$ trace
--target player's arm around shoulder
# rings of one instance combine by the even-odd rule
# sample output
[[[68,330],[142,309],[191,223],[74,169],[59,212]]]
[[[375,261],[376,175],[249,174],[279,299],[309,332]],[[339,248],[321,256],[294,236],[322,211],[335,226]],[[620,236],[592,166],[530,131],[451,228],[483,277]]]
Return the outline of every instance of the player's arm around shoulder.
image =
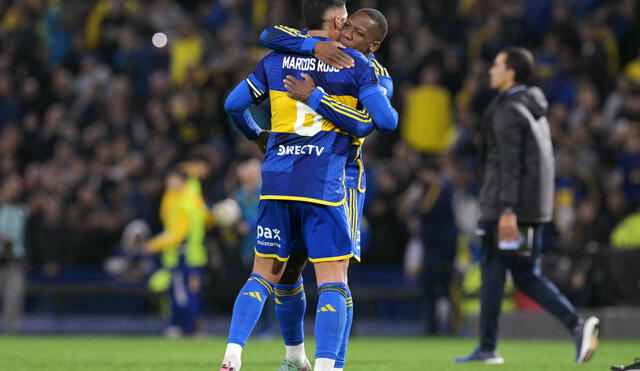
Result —
[[[313,55],[313,50],[315,46],[320,40],[311,37],[305,34],[300,30],[282,25],[277,25],[265,29],[261,34],[259,40],[262,45],[269,49],[282,52],[303,54],[308,55]]]
[[[331,66],[338,69],[353,67],[354,60],[348,55],[341,50],[346,48],[344,45],[338,42],[330,40],[324,40],[310,36],[297,29],[282,25],[278,25],[267,28],[260,34],[260,43],[265,47],[276,51],[314,56],[318,59]]]

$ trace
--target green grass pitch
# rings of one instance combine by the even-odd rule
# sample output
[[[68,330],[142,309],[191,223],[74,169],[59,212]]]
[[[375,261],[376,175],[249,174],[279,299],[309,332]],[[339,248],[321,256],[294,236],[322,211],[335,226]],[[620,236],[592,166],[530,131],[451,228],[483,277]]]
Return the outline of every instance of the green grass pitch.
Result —
[[[25,370],[52,371],[97,371],[108,370],[163,371],[218,370],[226,342],[223,338],[210,338],[190,340],[169,340],[153,337],[100,337],[28,336],[16,337],[0,336],[0,371],[21,371]],[[453,364],[452,359],[470,352],[475,344],[472,338],[372,338],[357,337],[350,342],[346,371],[391,370],[397,371],[418,370],[487,370],[491,369],[525,371],[558,370],[592,370],[607,371],[612,364],[629,364],[635,357],[640,356],[640,340],[634,341],[604,340],[594,359],[589,364],[577,365],[573,363],[574,348],[569,340],[502,340],[499,348],[506,361],[505,365]],[[281,340],[250,340],[244,350],[242,371],[276,371],[284,351]],[[307,356],[313,356],[314,345],[310,340],[307,344]]]

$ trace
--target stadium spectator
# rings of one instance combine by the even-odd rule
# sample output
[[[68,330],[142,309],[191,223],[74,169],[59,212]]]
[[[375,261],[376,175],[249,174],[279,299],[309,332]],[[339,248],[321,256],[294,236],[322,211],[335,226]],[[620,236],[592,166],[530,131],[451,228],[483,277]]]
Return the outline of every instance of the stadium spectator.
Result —
[[[165,332],[166,336],[172,338],[187,336],[192,336],[199,330],[200,302],[203,280],[203,273],[202,268],[207,264],[207,254],[204,246],[205,228],[208,220],[212,225],[212,219],[202,197],[200,182],[197,177],[187,175],[188,167],[182,166],[182,168],[174,168],[166,175],[166,189],[162,202],[160,214],[164,227],[164,232],[145,243],[144,249],[146,253],[152,254],[161,252],[162,269],[170,276],[167,281],[171,305],[170,325]]]
[[[452,117],[451,94],[445,88],[440,85],[440,69],[436,66],[426,66],[420,72],[420,85],[408,94],[406,108],[404,112],[401,131],[404,141],[409,144],[411,148],[420,153],[427,154],[439,154],[448,149],[455,136],[455,130]]]
[[[18,175],[14,174],[5,177],[0,187],[0,292],[2,299],[2,328],[4,333],[18,333],[21,329],[23,302],[26,289],[26,274],[27,251],[25,241],[25,234],[29,211],[28,207],[22,200],[22,178]]]
[[[533,56],[527,49],[511,47],[498,53],[490,70],[491,86],[500,93],[492,102],[483,117],[479,131],[479,160],[481,168],[480,217],[479,227],[482,241],[482,279],[479,347],[466,357],[457,358],[455,362],[479,362],[497,364],[505,362],[497,353],[498,323],[507,270],[512,274],[516,287],[536,301],[562,322],[573,335],[576,348],[576,363],[588,362],[597,346],[599,320],[591,316],[585,323],[575,309],[553,284],[542,275],[539,269],[543,246],[541,224],[551,221],[553,208],[554,162],[551,139],[546,118],[548,103],[539,88],[528,86],[535,69]]]
[[[417,199],[407,201],[416,208],[414,212],[419,221],[419,233],[423,248],[423,271],[424,275],[423,288],[425,304],[426,334],[443,334],[451,332],[452,308],[452,302],[450,290],[453,278],[454,268],[454,259],[456,255],[458,233],[456,228],[453,205],[453,187],[450,180],[439,174],[438,167],[434,164],[422,166],[418,171],[417,178],[413,186],[414,190],[407,193],[415,192]]]
[[[41,267],[44,277],[54,277],[58,275],[63,265],[69,264],[69,254],[68,247],[70,239],[70,233],[69,228],[64,217],[64,211],[62,200],[56,197],[42,195],[32,201],[31,207],[33,211],[29,221],[26,238],[30,253],[30,263],[36,267]]]
[[[240,254],[242,262],[245,267],[249,271],[254,258],[254,248],[256,236],[257,220],[257,206],[259,201],[261,180],[260,179],[260,173],[261,163],[256,159],[250,159],[240,164],[237,169],[239,185],[235,198],[239,205],[242,212],[241,222],[238,225],[238,233],[241,238],[240,247]]]
[[[640,247],[640,207],[638,207],[634,213],[624,218],[614,229],[611,235],[611,245],[616,248],[621,249],[632,248],[636,248]]]

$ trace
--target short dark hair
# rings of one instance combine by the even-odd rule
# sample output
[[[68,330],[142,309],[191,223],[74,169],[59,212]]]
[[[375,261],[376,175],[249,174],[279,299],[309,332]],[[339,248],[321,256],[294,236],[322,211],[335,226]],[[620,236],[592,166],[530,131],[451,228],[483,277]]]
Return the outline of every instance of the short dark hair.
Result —
[[[388,23],[384,15],[379,11],[375,9],[371,8],[363,8],[358,10],[358,12],[363,12],[369,16],[371,20],[373,20],[377,27],[378,36],[376,41],[382,42],[386,36],[388,32]]]
[[[520,47],[509,47],[501,51],[506,54],[506,61],[505,59],[506,68],[514,70],[515,74],[514,78],[516,83],[525,84],[530,82],[534,73],[534,59],[532,53],[527,49]]]
[[[347,0],[303,0],[302,5],[302,14],[307,30],[321,30],[324,22],[324,16],[327,10],[331,8],[345,6]]]
[[[165,173],[165,177],[167,177],[171,175],[176,175],[184,179],[188,179],[188,175],[187,173],[184,169],[181,163],[177,163],[168,168],[168,169]]]

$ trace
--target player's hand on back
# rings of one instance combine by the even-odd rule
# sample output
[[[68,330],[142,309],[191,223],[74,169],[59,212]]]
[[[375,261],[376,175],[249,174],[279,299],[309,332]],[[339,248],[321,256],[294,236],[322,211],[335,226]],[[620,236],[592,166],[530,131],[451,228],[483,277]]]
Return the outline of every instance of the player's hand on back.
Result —
[[[313,51],[316,58],[333,67],[338,69],[354,67],[355,63],[354,60],[347,54],[341,50],[347,48],[342,43],[334,41],[319,41],[314,47]]]
[[[266,153],[266,148],[270,135],[270,131],[268,130],[262,130],[258,137],[254,140],[254,142],[258,147],[263,154]]]
[[[290,98],[306,103],[306,102],[316,87],[315,82],[311,76],[305,73],[300,74],[304,80],[300,80],[293,76],[287,75],[284,81],[284,85],[287,90],[287,94]]]

